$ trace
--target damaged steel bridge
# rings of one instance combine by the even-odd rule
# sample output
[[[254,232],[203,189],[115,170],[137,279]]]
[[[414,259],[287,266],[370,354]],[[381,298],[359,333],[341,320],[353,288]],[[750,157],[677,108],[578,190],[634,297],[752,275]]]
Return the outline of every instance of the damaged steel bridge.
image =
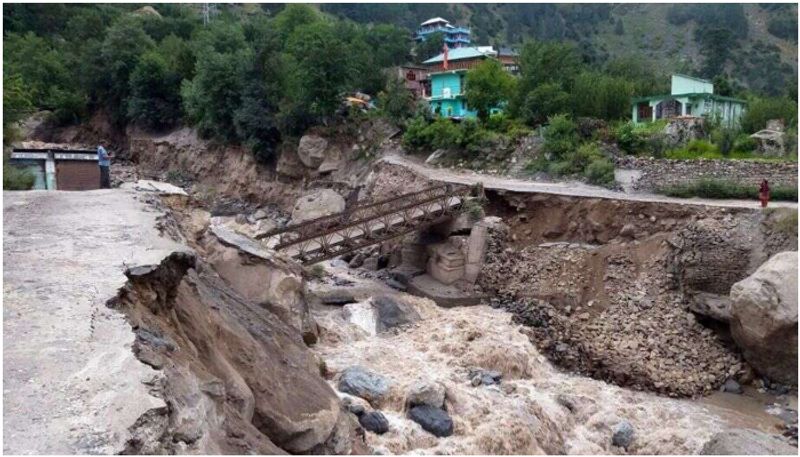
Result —
[[[296,224],[292,224],[263,234],[256,238],[275,240],[272,248],[306,264],[311,264],[336,257],[416,231],[441,223],[468,209],[467,201],[483,197],[481,187],[455,187],[451,185],[437,185],[420,191],[409,193],[372,203],[356,206],[341,213],[322,217]]]

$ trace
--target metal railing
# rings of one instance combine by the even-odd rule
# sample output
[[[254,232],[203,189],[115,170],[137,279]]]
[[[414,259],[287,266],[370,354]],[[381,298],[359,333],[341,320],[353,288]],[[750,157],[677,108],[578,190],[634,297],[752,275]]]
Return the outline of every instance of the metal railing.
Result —
[[[449,185],[440,185],[365,205],[357,206],[341,213],[322,217],[300,223],[288,225],[257,236],[258,239],[272,239],[276,241],[274,248],[306,264],[314,263],[325,260],[400,236],[443,221],[460,211],[470,192],[469,188],[456,189]]]

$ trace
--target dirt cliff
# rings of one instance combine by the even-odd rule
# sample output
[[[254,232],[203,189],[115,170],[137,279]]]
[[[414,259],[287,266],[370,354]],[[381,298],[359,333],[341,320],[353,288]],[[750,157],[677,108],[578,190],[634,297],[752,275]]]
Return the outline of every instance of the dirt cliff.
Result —
[[[134,353],[141,360],[164,374],[152,387],[153,392],[164,399],[168,407],[150,411],[135,424],[126,452],[133,453],[350,453],[356,424],[342,411],[338,398],[320,375],[320,361],[308,351],[298,331],[267,310],[241,297],[228,287],[215,272],[191,255],[176,252],[157,265],[134,266],[125,272],[130,281],[108,305],[127,315],[136,335]]]

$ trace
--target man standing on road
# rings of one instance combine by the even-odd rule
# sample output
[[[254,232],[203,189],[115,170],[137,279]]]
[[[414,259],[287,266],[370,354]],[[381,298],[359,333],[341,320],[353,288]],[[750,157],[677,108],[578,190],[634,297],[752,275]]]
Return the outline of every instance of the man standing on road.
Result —
[[[104,145],[108,143],[104,140],[97,146],[98,163],[100,171],[100,188],[110,188],[110,160],[111,156],[106,150]]]

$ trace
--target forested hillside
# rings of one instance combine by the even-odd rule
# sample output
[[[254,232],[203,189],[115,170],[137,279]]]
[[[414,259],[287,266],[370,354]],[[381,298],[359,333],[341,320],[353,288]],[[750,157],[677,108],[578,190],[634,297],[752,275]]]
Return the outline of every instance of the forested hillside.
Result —
[[[488,4],[477,4],[322,4],[322,10],[363,23],[392,23],[412,29],[425,19],[437,16],[471,27],[474,41],[480,44],[518,45],[528,40],[566,40],[576,43],[587,60],[601,63],[613,57],[636,55],[648,59],[659,73],[682,72],[712,78],[722,75],[748,88],[770,95],[777,95],[796,86],[797,70],[797,5],[785,4]]]
[[[282,135],[290,137],[331,116],[340,105],[342,93],[356,89],[377,95],[386,82],[381,69],[406,62],[413,44],[406,30],[392,25],[361,26],[351,21],[333,20],[311,6],[294,4],[274,13],[255,4],[217,6],[206,22],[200,4],[115,5],[17,4],[4,6],[4,107],[6,125],[34,110],[50,110],[56,124],[78,123],[100,109],[119,127],[132,124],[151,130],[164,130],[181,123],[196,126],[202,135],[225,142],[246,144],[260,157],[270,158]]]
[[[202,4],[6,4],[4,8],[4,129],[6,144],[11,137],[9,127],[35,111],[50,111],[48,120],[56,126],[80,123],[99,113],[121,130],[130,125],[157,132],[185,125],[195,127],[202,136],[228,144],[243,144],[262,160],[269,161],[285,139],[296,139],[310,127],[338,121],[344,93],[361,91],[375,96],[377,109],[368,115],[388,117],[405,130],[409,146],[420,149],[454,147],[477,152],[501,135],[516,139],[535,126],[557,119],[570,132],[571,119],[594,118],[614,125],[620,144],[630,143],[630,97],[668,92],[670,72],[700,74],[713,79],[718,94],[748,99],[748,111],[740,126],[720,137],[729,139],[762,129],[767,119],[782,118],[791,126],[796,123],[796,26],[794,6],[703,5],[518,5],[356,4],[292,5],[224,4],[205,12]],[[438,53],[442,46],[432,41],[416,48],[410,31],[423,19],[439,15],[471,25],[478,44],[518,44],[520,75],[512,78],[491,61],[467,74],[466,102],[479,113],[478,123],[435,121],[424,101],[413,100],[401,81],[386,69]],[[508,100],[503,116],[488,118],[490,107]]]

